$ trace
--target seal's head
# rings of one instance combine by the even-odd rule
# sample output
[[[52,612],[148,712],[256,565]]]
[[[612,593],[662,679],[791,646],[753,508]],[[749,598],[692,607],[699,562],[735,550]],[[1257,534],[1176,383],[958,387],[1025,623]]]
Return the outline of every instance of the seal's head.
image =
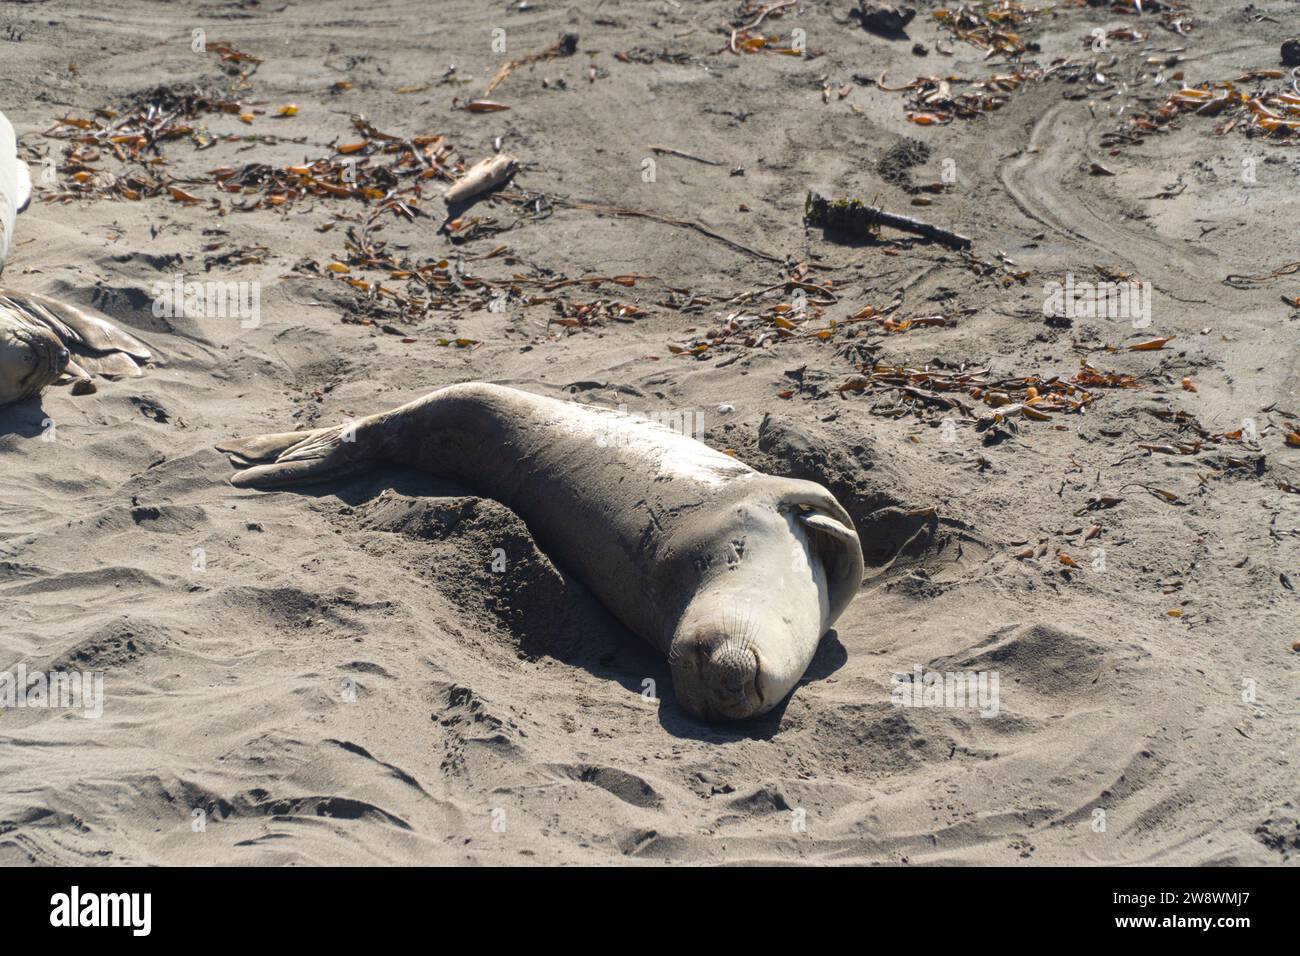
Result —
[[[705,719],[741,719],[767,712],[783,700],[803,676],[826,629],[849,603],[862,581],[863,563],[860,544],[846,513],[822,487],[799,481],[794,494],[786,494],[775,509],[737,509],[741,518],[731,539],[730,552],[717,562],[719,570],[688,605],[677,627],[668,653],[676,697],[688,712]]]
[[[70,354],[60,339],[42,325],[9,316],[0,306],[0,405],[23,400],[37,395],[47,386],[57,380],[69,363]]]

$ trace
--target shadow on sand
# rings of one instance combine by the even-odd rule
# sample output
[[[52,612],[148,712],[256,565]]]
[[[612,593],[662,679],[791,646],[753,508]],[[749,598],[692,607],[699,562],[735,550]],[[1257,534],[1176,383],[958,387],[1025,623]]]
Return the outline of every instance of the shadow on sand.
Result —
[[[36,397],[22,402],[0,407],[0,440],[8,437],[37,438],[48,432],[51,427],[55,424],[43,407],[40,398]]]

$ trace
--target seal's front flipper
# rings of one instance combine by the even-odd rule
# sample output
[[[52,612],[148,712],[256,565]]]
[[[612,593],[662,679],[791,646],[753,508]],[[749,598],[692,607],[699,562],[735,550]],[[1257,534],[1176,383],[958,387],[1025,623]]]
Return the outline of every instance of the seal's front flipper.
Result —
[[[800,514],[799,519],[811,533],[814,545],[826,571],[831,608],[830,620],[834,621],[853,599],[861,585],[864,572],[864,565],[859,537],[850,525],[823,513],[810,511]]]
[[[226,452],[237,467],[252,466],[231,476],[231,483],[239,487],[284,485],[320,481],[348,475],[362,470],[370,464],[357,443],[355,424],[311,431],[273,434],[232,440],[216,446],[218,450]],[[270,460],[271,464],[253,464]]]

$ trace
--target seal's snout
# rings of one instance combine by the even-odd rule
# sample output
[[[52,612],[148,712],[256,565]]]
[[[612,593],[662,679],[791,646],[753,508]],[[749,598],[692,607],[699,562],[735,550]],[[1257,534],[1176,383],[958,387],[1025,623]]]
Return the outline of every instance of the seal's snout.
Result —
[[[758,688],[759,660],[756,650],[742,642],[733,640],[718,645],[703,661],[702,676],[712,707],[724,716],[737,719],[749,716],[761,706],[762,701]]]
[[[674,683],[678,698],[689,711],[704,718],[744,719],[760,711],[764,703],[760,688],[761,661],[753,643],[732,633],[720,632],[703,632],[689,638],[684,646],[675,647],[672,656]]]

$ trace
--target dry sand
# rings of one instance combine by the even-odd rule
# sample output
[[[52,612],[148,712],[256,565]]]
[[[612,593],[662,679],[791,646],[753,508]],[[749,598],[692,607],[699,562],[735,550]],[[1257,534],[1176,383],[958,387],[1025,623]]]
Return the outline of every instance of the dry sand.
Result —
[[[102,309],[158,352],[145,377],[0,411],[0,667],[102,672],[106,698],[99,720],[49,708],[0,711],[0,861],[209,864],[742,862],[965,863],[1296,863],[1300,841],[1296,753],[1300,450],[1283,442],[1300,409],[1297,386],[1300,274],[1233,288],[1226,275],[1266,273],[1296,259],[1300,151],[1196,116],[1113,155],[1099,141],[1177,68],[1191,84],[1279,66],[1278,40],[1298,27],[1294,3],[1193,3],[1185,38],[1157,20],[1076,5],[1017,28],[1042,47],[1026,61],[1095,60],[1111,82],[1029,81],[990,115],[926,127],[906,121],[903,93],[880,90],[929,73],[979,79],[1011,67],[940,30],[928,1],[905,39],[875,36],[847,18],[848,0],[799,2],[766,19],[757,32],[805,31],[810,57],[725,52],[735,2],[581,2],[199,3],[53,1],[0,7],[0,104],[22,136],[42,191],[21,223],[4,282]],[[666,665],[549,562],[511,511],[422,475],[388,472],[295,493],[236,491],[214,442],[235,435],[335,423],[473,378],[650,413],[701,411],[705,441],[764,469],[823,480],[853,513],[868,547],[869,577],[790,700],[744,726],[706,726],[677,709]],[[455,244],[439,233],[439,189],[426,190],[427,219],[385,218],[388,250],[417,263],[446,258],[487,279],[639,274],[636,286],[562,287],[550,295],[636,304],[643,316],[563,327],[552,303],[438,311],[412,319],[318,270],[347,257],[344,231],[365,209],[357,200],[317,198],[241,213],[205,176],[219,165],[303,163],[357,138],[350,113],[395,136],[443,134],[466,164],[491,153],[495,137],[525,164],[512,188],[680,217],[833,280],[836,299],[806,329],[897,302],[894,318],[947,314],[955,323],[887,333],[873,320],[747,348],[737,336],[696,357],[672,354],[736,312],[772,318],[790,270],[686,228],[565,207],[534,221],[503,199],[470,210],[508,229]],[[166,142],[163,167],[203,204],[168,199],[46,201],[68,188],[70,171],[42,183],[40,156],[62,161],[67,140],[42,136],[59,117],[124,106],[159,89],[230,91],[240,68],[190,48],[194,28],[264,60],[236,96],[257,116],[202,116],[217,143]],[[1081,361],[1137,378],[1138,388],[1098,389],[1086,412],[1030,421],[995,445],[960,411],[885,414],[898,392],[838,393],[862,361],[992,368],[992,377],[1076,375]],[[976,261],[887,229],[879,241],[845,243],[801,224],[806,189],[856,196],[972,235]],[[1044,323],[1045,282],[1097,280],[1101,268],[1153,283],[1151,326],[1084,317],[1067,328]],[[260,283],[260,322],[153,316],[153,286],[177,276]],[[890,675],[916,669],[998,672],[999,712],[894,706]],[[577,54],[517,69],[491,96],[510,111],[475,114],[451,106],[481,94],[502,60],[546,48],[565,30],[580,34]],[[894,176],[906,138],[924,143],[912,182],[957,181],[922,207]],[[1215,436],[1255,423],[1256,442],[1222,439],[1188,455],[1151,454],[1137,445],[1196,441],[1192,420]],[[1148,36],[1090,53],[1093,28],[1127,26]],[[384,271],[352,266],[352,275],[404,289]],[[651,151],[656,145],[720,161],[718,167]],[[103,155],[92,167],[118,173],[140,168]],[[246,264],[205,260],[263,246]],[[507,551],[509,573],[491,573],[492,548]],[[1172,335],[1160,352],[1124,346]],[[772,286],[765,301],[724,301]],[[1182,47],[1178,67],[1149,66]]]

